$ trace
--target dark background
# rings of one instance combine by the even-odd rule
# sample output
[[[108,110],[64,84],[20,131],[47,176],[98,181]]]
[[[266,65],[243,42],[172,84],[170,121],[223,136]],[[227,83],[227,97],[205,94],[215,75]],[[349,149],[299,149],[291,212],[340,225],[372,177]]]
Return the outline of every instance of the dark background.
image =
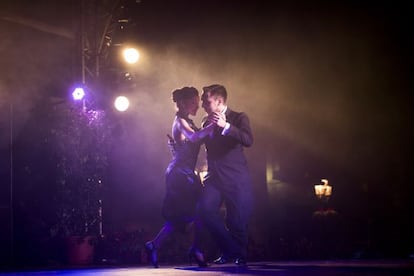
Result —
[[[117,46],[111,46],[102,66],[101,91],[94,91],[99,107],[106,110],[111,139],[104,185],[104,232],[109,236],[114,233],[132,233],[145,230],[149,238],[162,224],[160,210],[164,189],[164,171],[170,157],[165,141],[175,112],[170,97],[171,90],[186,85],[200,87],[219,82],[228,88],[230,108],[248,113],[255,136],[255,146],[246,150],[255,184],[256,210],[252,222],[252,259],[279,258],[408,258],[414,251],[412,222],[412,100],[411,68],[413,47],[408,6],[400,1],[383,1],[368,3],[352,1],[188,1],[124,1],[121,17],[130,21],[113,34],[114,43],[133,43],[141,50],[141,59],[134,69],[133,84],[123,84],[116,75],[124,69],[117,65]],[[79,1],[7,1],[0,3],[0,108],[0,173],[1,249],[4,263],[42,265],[55,263],[49,230],[55,219],[55,204],[58,154],[50,131],[65,120],[61,111],[70,106],[69,95],[71,86],[79,80],[80,65],[78,48]],[[328,204],[337,215],[317,217],[313,215],[321,203],[313,195],[313,185],[319,183],[321,178],[328,178],[334,190]],[[120,91],[132,98],[131,108],[124,114],[116,114],[108,104]],[[273,181],[266,181],[266,165],[273,167]],[[203,114],[201,109],[195,120],[199,125]],[[102,6],[111,6],[112,1],[102,1]]]

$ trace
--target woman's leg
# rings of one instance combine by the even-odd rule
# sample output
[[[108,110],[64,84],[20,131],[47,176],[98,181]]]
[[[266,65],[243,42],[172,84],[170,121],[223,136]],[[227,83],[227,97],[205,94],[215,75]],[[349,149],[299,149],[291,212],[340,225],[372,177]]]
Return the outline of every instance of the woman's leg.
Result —
[[[173,232],[175,228],[174,225],[168,222],[166,222],[162,228],[160,230],[156,236],[156,237],[151,241],[156,249],[160,248],[165,239]]]
[[[156,237],[153,240],[146,242],[145,246],[148,253],[148,256],[150,261],[155,268],[158,268],[158,255],[157,250],[162,244],[165,239],[174,231],[174,226],[170,223],[168,222],[164,224],[164,225],[160,230]]]

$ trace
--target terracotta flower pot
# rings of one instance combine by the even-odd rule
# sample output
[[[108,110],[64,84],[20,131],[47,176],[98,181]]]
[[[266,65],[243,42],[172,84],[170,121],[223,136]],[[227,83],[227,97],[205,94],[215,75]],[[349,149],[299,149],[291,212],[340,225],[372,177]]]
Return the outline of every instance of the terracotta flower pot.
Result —
[[[85,265],[92,264],[94,259],[95,243],[96,237],[92,236],[71,236],[66,239],[67,251],[68,263],[72,265]]]

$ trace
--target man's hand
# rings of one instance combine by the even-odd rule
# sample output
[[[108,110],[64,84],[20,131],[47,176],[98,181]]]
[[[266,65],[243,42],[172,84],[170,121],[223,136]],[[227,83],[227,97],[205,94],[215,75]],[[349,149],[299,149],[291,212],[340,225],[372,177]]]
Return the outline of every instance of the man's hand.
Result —
[[[214,123],[218,126],[222,128],[224,128],[226,124],[226,118],[225,114],[219,112],[215,112],[211,114],[210,113],[209,120]]]

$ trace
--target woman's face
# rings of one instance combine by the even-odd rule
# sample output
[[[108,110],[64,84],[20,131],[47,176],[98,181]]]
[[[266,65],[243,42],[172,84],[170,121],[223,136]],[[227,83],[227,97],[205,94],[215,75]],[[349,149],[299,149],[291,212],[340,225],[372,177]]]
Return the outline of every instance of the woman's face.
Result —
[[[183,105],[183,107],[186,113],[190,114],[193,116],[195,116],[198,110],[199,106],[200,99],[199,96],[195,96],[189,99],[184,100]]]

